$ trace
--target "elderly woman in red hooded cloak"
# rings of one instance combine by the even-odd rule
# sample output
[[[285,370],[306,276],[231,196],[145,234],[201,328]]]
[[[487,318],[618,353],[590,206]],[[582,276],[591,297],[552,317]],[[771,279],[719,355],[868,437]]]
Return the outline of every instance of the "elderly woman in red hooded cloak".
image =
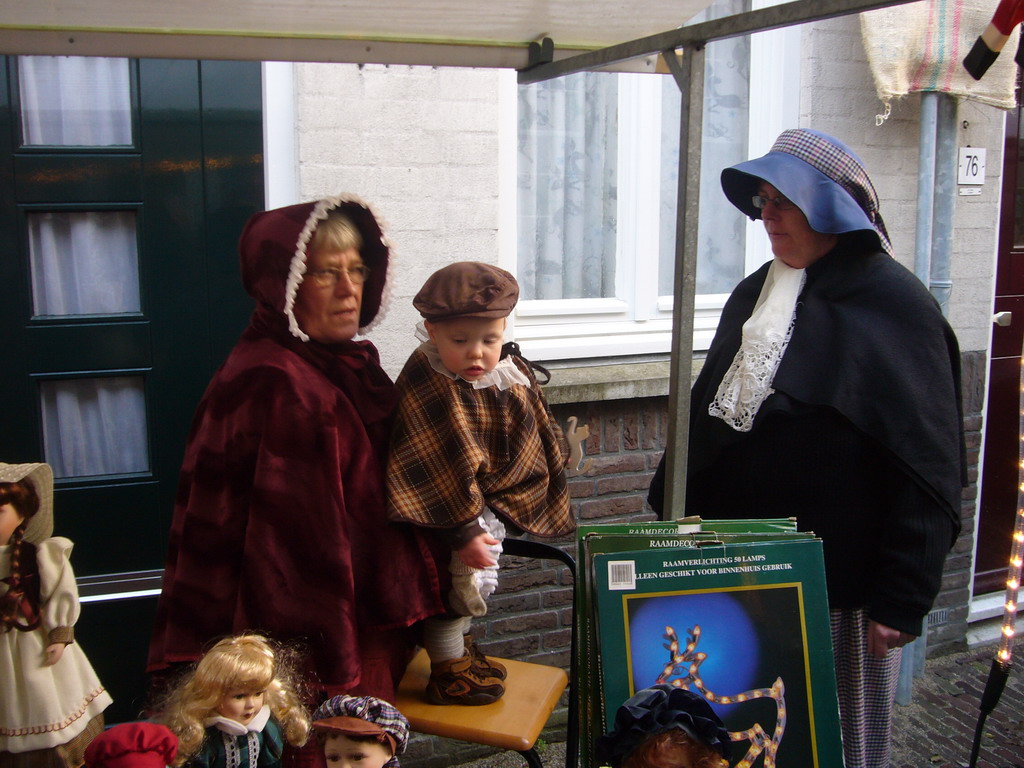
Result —
[[[385,511],[383,469],[396,393],[372,343],[353,339],[379,318],[389,270],[389,245],[373,212],[359,200],[338,197],[259,213],[248,222],[239,244],[244,285],[257,303],[248,328],[212,380],[195,414],[181,471],[157,620],[149,655],[149,670],[157,673],[178,662],[194,662],[214,638],[248,629],[260,630],[279,640],[297,640],[308,650],[310,682],[324,694],[355,693],[390,698],[413,649],[412,624],[443,609],[437,575],[414,528],[389,524]]]

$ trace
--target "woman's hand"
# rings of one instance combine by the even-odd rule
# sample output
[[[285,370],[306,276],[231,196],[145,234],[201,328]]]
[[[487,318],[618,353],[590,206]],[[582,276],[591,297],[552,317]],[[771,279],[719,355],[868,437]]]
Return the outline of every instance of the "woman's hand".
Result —
[[[486,547],[501,544],[498,540],[486,532],[482,533],[469,540],[464,546],[457,550],[459,557],[465,566],[481,569],[496,565],[496,561]]]
[[[57,663],[61,658],[67,644],[61,643],[54,643],[49,645],[45,649],[45,653],[44,666],[51,666]]]
[[[879,658],[884,657],[890,649],[901,647],[913,641],[916,637],[871,620],[869,624],[867,635],[867,649],[869,654]]]

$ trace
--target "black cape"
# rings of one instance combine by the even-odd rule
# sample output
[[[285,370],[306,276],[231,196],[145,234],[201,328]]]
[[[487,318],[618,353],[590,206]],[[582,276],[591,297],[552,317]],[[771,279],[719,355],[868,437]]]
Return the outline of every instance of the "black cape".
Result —
[[[793,335],[774,378],[773,389],[802,404],[830,407],[887,449],[903,471],[909,474],[941,507],[959,532],[961,488],[967,484],[958,344],[936,301],[913,274],[885,253],[857,254],[853,242],[841,240],[835,249],[807,269],[807,280],[799,299]],[[703,368],[692,390],[688,472],[692,475],[713,464],[726,448],[745,437],[707,411],[739,347],[743,323],[750,317],[770,266],[769,262],[739,283],[727,302]],[[664,457],[653,482],[648,502],[663,516]],[[753,430],[772,408],[770,396],[755,419]]]

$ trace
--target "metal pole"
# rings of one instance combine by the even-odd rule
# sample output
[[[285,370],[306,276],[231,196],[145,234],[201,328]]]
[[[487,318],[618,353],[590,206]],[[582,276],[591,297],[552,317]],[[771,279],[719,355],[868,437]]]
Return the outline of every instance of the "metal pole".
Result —
[[[577,72],[594,70],[616,63],[669,50],[691,50],[694,46],[701,47],[707,42],[798,24],[903,4],[913,0],[797,0],[791,2],[686,26],[627,42],[519,71],[518,78],[520,85],[537,82]]]
[[[684,50],[679,68],[670,65],[682,92],[680,127],[676,244],[670,384],[668,403],[668,439],[666,451],[665,519],[678,519],[684,516],[690,396],[692,370],[694,309],[695,305],[701,148],[705,62],[703,46]],[[666,60],[675,57],[674,51],[665,51]]]
[[[931,263],[932,235],[934,217],[936,142],[937,92],[923,92],[921,98],[921,111],[919,131],[919,159],[917,197],[917,224],[916,229],[914,271],[923,284],[928,285],[930,277]]]
[[[936,93],[937,101],[934,206],[934,220],[929,288],[941,307],[944,315],[948,315],[948,308],[952,285],[950,277],[956,190],[957,153],[956,140],[956,101],[947,93]]]

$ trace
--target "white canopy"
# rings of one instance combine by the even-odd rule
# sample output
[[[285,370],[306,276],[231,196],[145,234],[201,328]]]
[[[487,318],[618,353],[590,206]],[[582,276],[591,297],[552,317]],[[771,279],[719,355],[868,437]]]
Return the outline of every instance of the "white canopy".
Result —
[[[294,60],[522,68],[528,64],[528,44],[548,36],[555,42],[555,60],[580,52],[597,49],[677,28],[710,4],[709,0],[0,0],[0,54],[88,55],[257,60]],[[633,68],[652,68],[654,62],[641,60]]]

